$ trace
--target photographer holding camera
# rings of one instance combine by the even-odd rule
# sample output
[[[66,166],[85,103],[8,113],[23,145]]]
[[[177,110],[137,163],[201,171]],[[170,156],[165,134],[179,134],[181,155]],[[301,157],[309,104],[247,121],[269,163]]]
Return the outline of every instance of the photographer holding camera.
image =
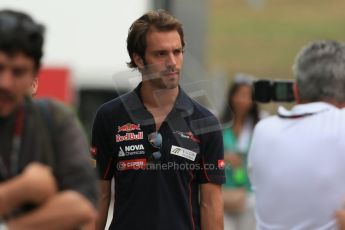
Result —
[[[345,128],[345,72],[345,44],[333,41],[323,41],[319,42],[312,42],[301,50],[297,57],[293,68],[296,79],[293,90],[296,104],[290,111],[280,107],[278,111],[278,115],[259,122],[255,129],[249,154],[248,165],[249,174],[256,200],[256,207],[257,229],[261,230],[322,229],[337,229],[336,214],[339,219],[340,227],[343,211],[340,211],[345,197],[345,169],[344,165],[345,159]]]

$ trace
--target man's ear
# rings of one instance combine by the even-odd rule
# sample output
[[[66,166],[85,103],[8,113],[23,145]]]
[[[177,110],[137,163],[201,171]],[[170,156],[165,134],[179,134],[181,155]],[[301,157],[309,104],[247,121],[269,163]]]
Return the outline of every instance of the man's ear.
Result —
[[[297,103],[301,103],[301,101],[298,88],[297,82],[296,81],[293,85],[293,92],[295,100]]]
[[[133,60],[136,65],[137,65],[138,69],[143,69],[144,67],[144,62],[141,56],[136,53],[134,53],[133,56]]]
[[[34,96],[36,95],[38,87],[38,77],[35,77],[35,78],[32,83],[31,91],[31,95]]]

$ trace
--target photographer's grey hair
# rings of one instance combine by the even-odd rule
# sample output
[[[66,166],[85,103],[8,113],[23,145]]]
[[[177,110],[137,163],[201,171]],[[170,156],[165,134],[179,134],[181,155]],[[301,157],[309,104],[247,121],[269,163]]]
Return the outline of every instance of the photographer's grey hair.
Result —
[[[300,99],[304,102],[311,102],[323,100],[335,100],[338,102],[345,102],[345,45],[342,43],[334,41],[319,41],[317,42],[313,42],[304,47],[297,56],[294,64],[293,69],[297,82]]]

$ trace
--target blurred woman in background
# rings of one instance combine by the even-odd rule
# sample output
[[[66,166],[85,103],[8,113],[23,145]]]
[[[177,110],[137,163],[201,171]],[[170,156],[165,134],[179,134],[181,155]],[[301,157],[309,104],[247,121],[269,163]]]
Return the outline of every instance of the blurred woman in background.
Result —
[[[252,99],[252,77],[244,74],[239,74],[235,76],[234,82],[229,89],[226,104],[222,118],[224,145],[224,157],[226,165],[225,171],[227,182],[223,187],[224,203],[224,214],[225,230],[255,230],[254,204],[254,200],[251,193],[250,184],[247,174],[246,166],[247,162],[247,155],[249,148],[254,127],[259,119],[259,113],[257,104]]]

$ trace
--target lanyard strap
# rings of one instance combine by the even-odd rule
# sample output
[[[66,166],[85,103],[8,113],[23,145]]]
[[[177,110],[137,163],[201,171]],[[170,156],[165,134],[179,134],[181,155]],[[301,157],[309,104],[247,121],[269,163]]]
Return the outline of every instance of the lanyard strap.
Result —
[[[22,136],[24,121],[24,108],[20,107],[16,114],[15,121],[15,125],[13,134],[12,143],[11,155],[9,156],[10,160],[10,163],[8,167],[6,167],[5,163],[2,156],[0,156],[0,172],[3,178],[8,178],[12,175],[13,176],[17,174],[19,168],[18,164],[19,158],[19,154],[22,140]]]

